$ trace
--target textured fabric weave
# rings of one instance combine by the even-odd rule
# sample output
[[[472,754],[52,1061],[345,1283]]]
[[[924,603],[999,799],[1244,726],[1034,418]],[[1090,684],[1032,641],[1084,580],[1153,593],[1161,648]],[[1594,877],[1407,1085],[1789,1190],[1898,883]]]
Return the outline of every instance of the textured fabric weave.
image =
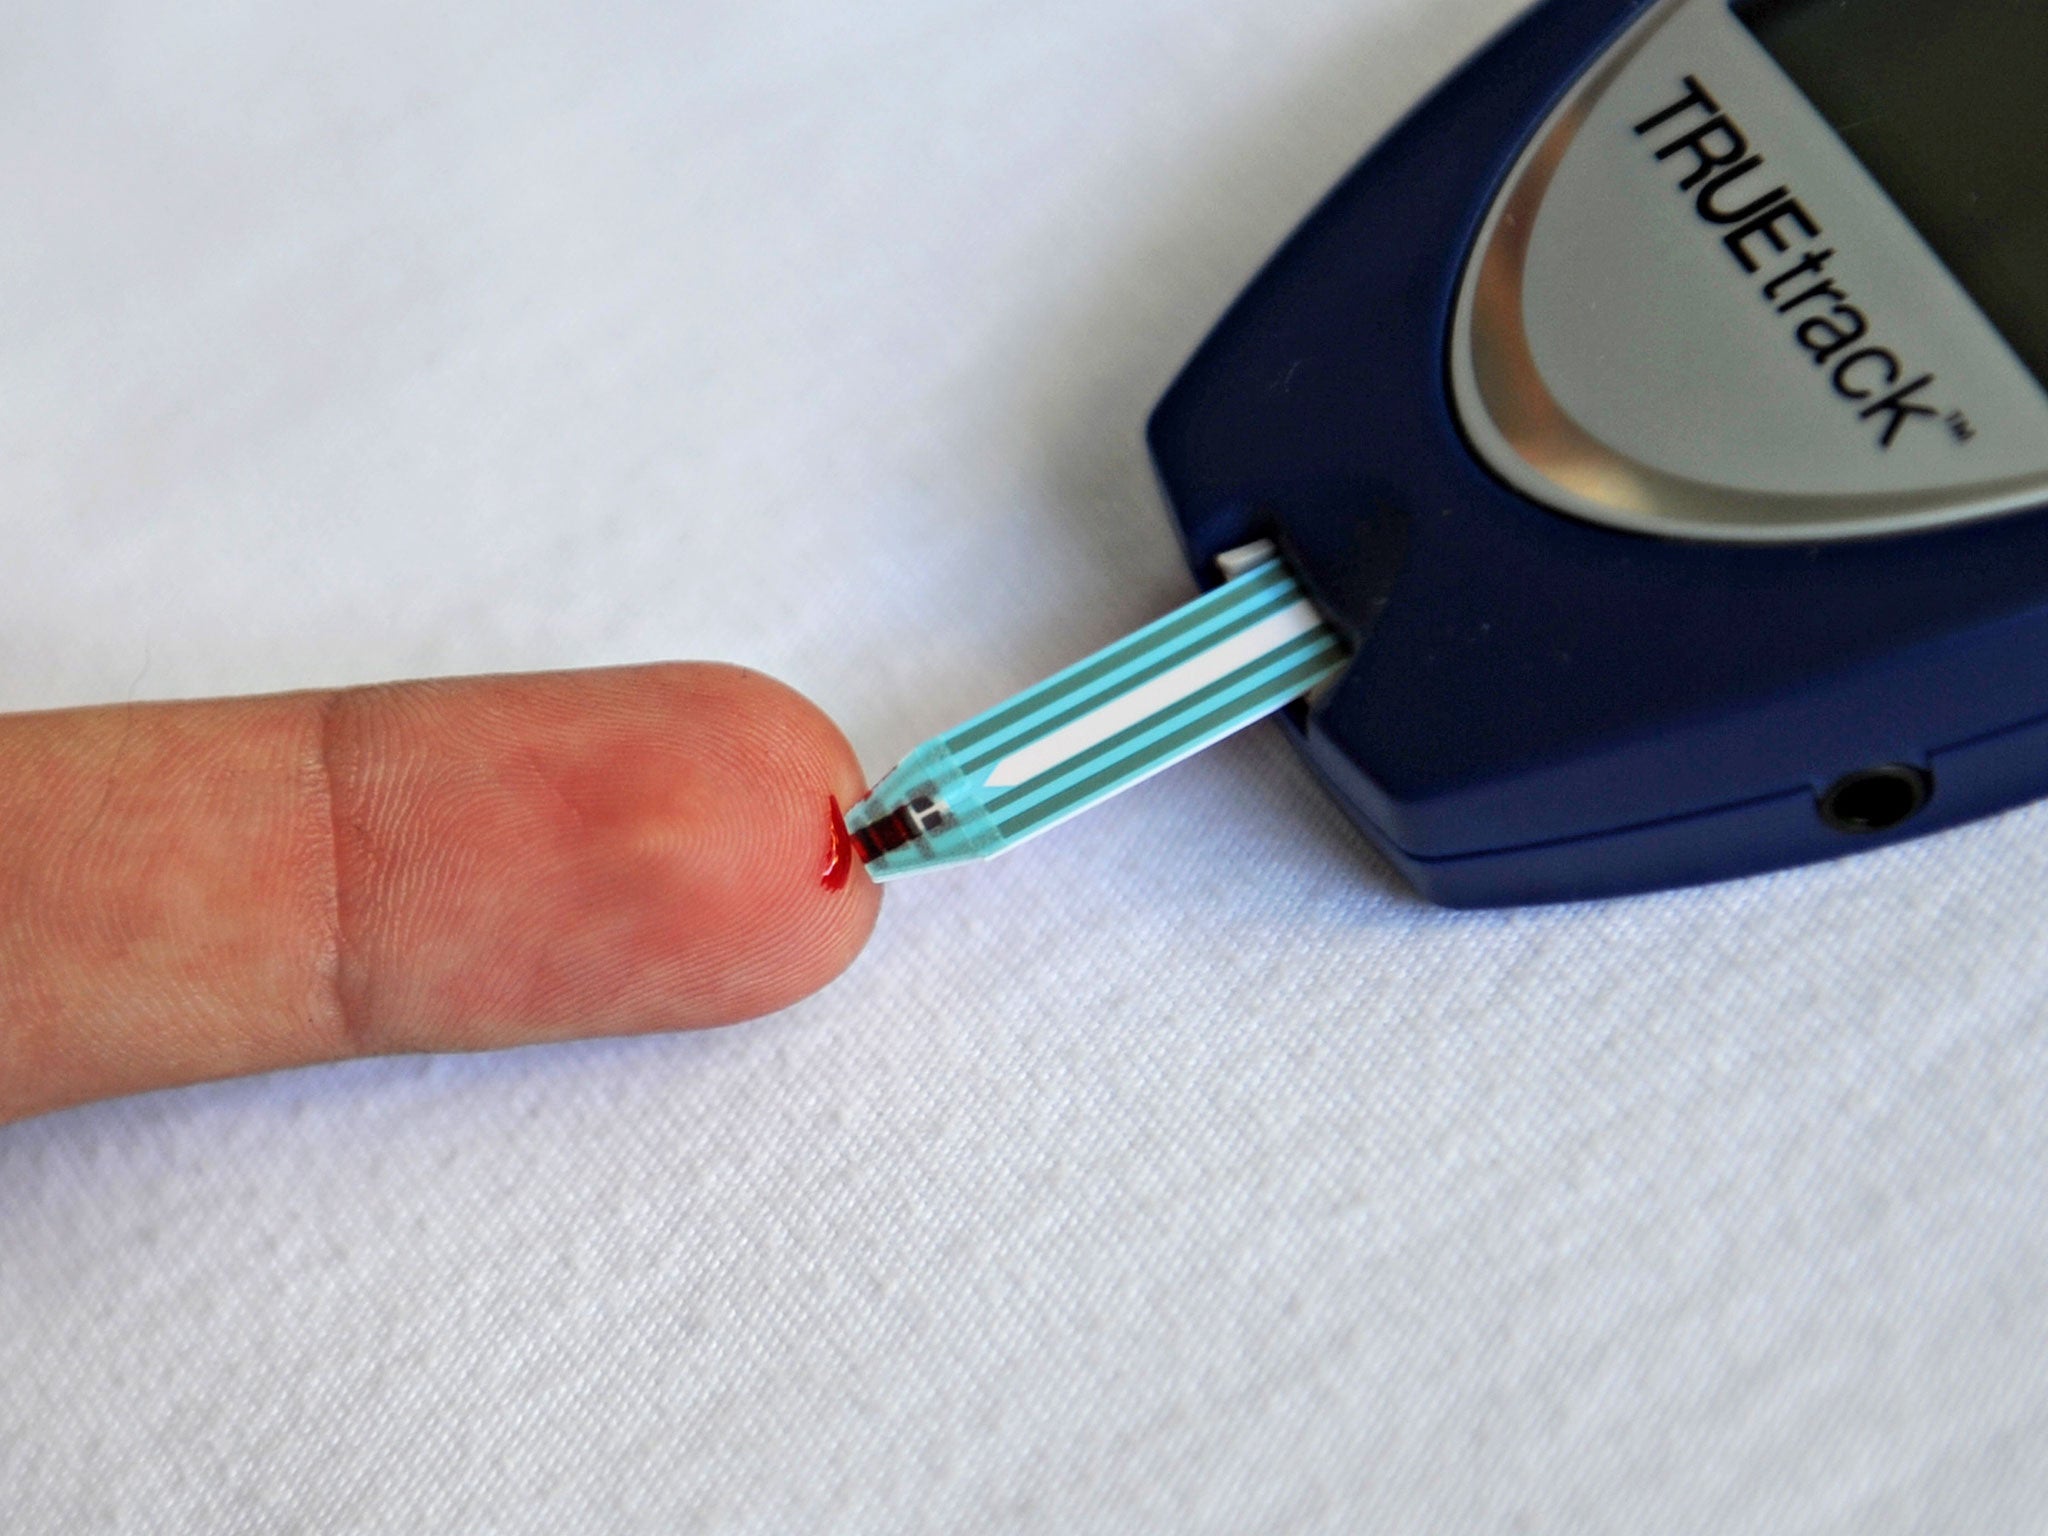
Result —
[[[1456,917],[1420,905],[1357,843],[1271,728],[1259,728],[999,862],[902,885],[853,973],[788,1015],[714,1035],[355,1065],[88,1108],[0,1132],[0,1527],[9,1532],[1850,1531],[2026,1529],[2047,1509],[2048,813],[2029,811],[1858,862],[1694,893],[1567,909]],[[1189,595],[1140,445],[1143,415],[1223,306],[1356,154],[1513,9],[1512,0],[601,3],[34,3],[15,7],[0,54],[1,354],[0,708],[708,655],[782,674],[841,718],[872,769]]]

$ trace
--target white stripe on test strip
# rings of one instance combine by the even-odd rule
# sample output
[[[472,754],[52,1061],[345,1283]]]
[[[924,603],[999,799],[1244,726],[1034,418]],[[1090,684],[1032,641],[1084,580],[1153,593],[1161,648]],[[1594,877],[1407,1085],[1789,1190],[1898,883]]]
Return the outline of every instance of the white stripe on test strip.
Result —
[[[1220,644],[997,761],[984,783],[989,790],[1018,786],[1152,716],[1298,638],[1324,626],[1315,605],[1305,599],[1262,620]]]

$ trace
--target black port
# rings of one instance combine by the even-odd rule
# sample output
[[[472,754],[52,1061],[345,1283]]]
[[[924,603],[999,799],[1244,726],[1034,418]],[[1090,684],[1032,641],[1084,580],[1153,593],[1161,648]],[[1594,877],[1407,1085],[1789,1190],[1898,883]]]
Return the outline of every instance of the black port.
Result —
[[[1895,764],[1849,773],[1824,792],[1817,803],[1823,821],[1835,830],[1852,834],[1874,834],[1892,831],[1912,819],[1929,801],[1933,787],[1931,777],[1921,769]]]

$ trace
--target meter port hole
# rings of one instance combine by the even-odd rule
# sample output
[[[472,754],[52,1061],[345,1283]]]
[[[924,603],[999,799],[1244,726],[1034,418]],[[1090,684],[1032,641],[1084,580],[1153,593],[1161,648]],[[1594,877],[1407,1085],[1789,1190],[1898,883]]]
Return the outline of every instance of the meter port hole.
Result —
[[[1818,797],[1817,808],[1822,821],[1833,830],[1851,835],[1876,835],[1896,830],[1915,818],[1931,799],[1934,785],[1926,770],[1895,763],[1851,772],[1836,781]]]

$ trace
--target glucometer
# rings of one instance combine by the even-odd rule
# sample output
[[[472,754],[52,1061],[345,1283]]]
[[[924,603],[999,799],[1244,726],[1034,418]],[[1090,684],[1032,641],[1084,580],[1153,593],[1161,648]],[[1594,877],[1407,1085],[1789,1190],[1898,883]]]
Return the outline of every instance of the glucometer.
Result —
[[[1267,539],[1350,656],[1333,680],[1290,714],[1289,728],[1334,797],[1426,896],[1474,906],[1619,894],[1810,862],[1955,824],[2048,793],[2048,34],[2048,6],[2020,0],[1545,0],[1417,109],[1311,215],[1218,325],[1154,412],[1149,442],[1193,571],[1211,586],[1224,553]]]
[[[917,749],[848,816],[851,844],[880,880],[1000,853],[1278,707],[1308,759],[1342,807],[1427,897],[1474,907],[1624,894],[1822,860],[1978,817],[2048,793],[2048,96],[2048,7],[2037,0],[1544,0],[1412,114],[1314,212],[1217,326],[1153,413],[1149,444],[1193,571],[1210,595]]]

